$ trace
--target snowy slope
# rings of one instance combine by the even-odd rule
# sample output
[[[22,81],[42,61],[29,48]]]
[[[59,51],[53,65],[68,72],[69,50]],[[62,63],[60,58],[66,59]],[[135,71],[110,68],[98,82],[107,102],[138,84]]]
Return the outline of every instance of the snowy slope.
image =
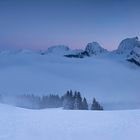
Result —
[[[139,42],[138,37],[133,37],[135,38],[128,38],[123,40],[120,44],[117,50],[113,51],[114,54],[118,54],[123,58],[134,64],[138,66],[140,66],[140,40]]]
[[[129,55],[132,50],[136,48],[134,47],[140,47],[140,40],[139,42],[138,37],[135,37],[131,38],[127,38],[122,41],[121,42],[118,47],[118,49],[114,51],[115,53],[120,54],[125,56]]]
[[[86,140],[90,139],[101,140],[139,140],[140,136],[139,129],[140,131],[140,110],[122,111],[103,111],[99,112],[93,111],[66,111],[59,109],[37,110],[29,110],[13,107],[8,106],[0,104],[0,113],[1,111],[0,120],[0,140]]]

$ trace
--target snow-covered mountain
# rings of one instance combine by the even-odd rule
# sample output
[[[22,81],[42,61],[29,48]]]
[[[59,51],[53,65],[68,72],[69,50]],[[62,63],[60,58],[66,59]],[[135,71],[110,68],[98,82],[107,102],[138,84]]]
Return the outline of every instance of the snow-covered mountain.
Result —
[[[140,40],[135,47],[130,53],[127,60],[139,66],[140,66]]]
[[[127,59],[128,61],[133,63],[139,66],[140,66],[140,46],[138,46],[134,48],[130,53],[130,54]]]
[[[94,42],[88,43],[84,50],[81,49],[77,50],[78,49],[73,50],[68,47],[69,46],[63,45],[58,45],[52,46],[50,47],[46,50],[35,51],[27,49],[13,50],[8,50],[0,51],[0,55],[7,55],[26,54],[33,54],[46,55],[63,56],[68,57],[81,58],[97,56],[101,57],[104,56],[115,56],[112,58],[118,58],[123,60],[121,61],[128,60],[129,62],[133,62],[136,61],[135,65],[136,64],[139,63],[139,56],[140,46],[140,42],[138,39],[138,37],[134,37],[132,38],[127,38],[122,41],[121,42],[118,47],[119,48],[115,50],[111,52],[110,52],[102,47],[101,46],[98,42]]]
[[[133,37],[135,38],[129,38],[125,39],[122,41],[121,42],[118,48],[115,52],[118,54],[125,55],[125,56],[129,55],[131,51],[134,51],[132,50],[136,47],[140,47],[140,40],[139,42],[138,37]]]
[[[118,54],[120,54],[116,56],[118,57],[123,56],[122,58],[129,61],[130,62],[137,65],[138,66],[140,66],[140,40],[139,42],[138,37],[133,37],[135,38],[128,38],[123,40],[120,44],[117,50],[116,50],[112,53]]]
[[[135,38],[128,38],[123,40],[118,47],[118,49],[111,52],[108,51],[99,45],[100,44],[96,42],[88,43],[86,47],[85,46],[85,50],[81,50],[80,52],[68,52],[68,54],[63,56],[73,58],[71,57],[78,58],[92,57],[94,56],[103,57],[101,56],[106,57],[104,56],[111,58],[111,59],[114,58],[118,59],[122,61],[127,61],[127,60],[132,63],[136,64],[138,67],[140,63],[140,57],[139,59],[140,55],[139,53],[140,51],[140,40],[139,42],[138,37],[133,37]],[[109,57],[112,56],[114,57]]]
[[[98,56],[99,55],[108,53],[108,51],[100,46],[99,43],[95,42],[91,42],[93,43],[88,43],[86,47],[85,46],[85,50],[80,50],[82,51],[76,52],[75,50],[72,52],[64,56],[69,57],[72,58],[70,57],[79,58],[83,58],[88,56],[88,57],[97,55]]]
[[[66,54],[70,51],[70,48],[68,46],[62,45],[57,45],[49,47],[46,51],[41,51],[42,56],[43,55],[48,54],[58,55],[62,55],[62,56]]]
[[[100,43],[94,42],[90,43],[88,43],[85,49],[85,50],[90,56],[93,55],[98,55],[102,53],[106,53],[109,52],[98,44]]]

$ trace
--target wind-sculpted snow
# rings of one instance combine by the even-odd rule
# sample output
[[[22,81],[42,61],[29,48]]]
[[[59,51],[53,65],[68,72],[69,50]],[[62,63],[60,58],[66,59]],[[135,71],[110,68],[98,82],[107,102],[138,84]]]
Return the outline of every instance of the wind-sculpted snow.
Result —
[[[35,110],[29,110],[8,106],[0,104],[0,113],[1,111],[0,120],[0,140],[91,140],[89,139],[98,140],[139,140],[140,136],[139,129],[140,131],[140,110],[122,111],[69,111],[58,109]]]

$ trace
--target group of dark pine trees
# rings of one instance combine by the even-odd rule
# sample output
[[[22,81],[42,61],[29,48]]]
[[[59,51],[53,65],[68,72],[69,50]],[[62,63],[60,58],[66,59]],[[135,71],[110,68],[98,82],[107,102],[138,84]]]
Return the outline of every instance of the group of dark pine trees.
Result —
[[[88,109],[93,110],[103,110],[103,108],[95,98],[94,98],[91,106],[90,108],[85,97],[83,99],[81,96],[80,92],[75,91],[74,93],[70,90],[71,91],[67,91],[65,95],[63,97],[63,109],[70,110],[90,110]]]
[[[7,96],[9,95],[0,95],[0,102],[10,104],[16,105],[16,106],[25,108],[34,109],[52,108],[56,108],[63,107],[63,109],[68,110],[99,110],[103,110],[103,108],[95,98],[94,98],[92,103],[90,107],[85,97],[83,98],[81,97],[81,93],[76,91],[74,93],[71,89],[70,91],[68,91],[62,96],[50,94],[52,95],[50,95],[39,97],[41,96],[29,95],[30,94],[24,95],[17,95],[9,97]]]

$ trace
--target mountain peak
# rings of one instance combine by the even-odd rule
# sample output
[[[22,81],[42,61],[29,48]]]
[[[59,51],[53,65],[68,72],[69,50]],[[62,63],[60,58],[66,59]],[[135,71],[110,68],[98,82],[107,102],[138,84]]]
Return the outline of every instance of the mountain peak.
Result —
[[[90,42],[92,43],[88,43],[85,49],[86,52],[90,55],[94,54],[97,55],[98,54],[107,52],[107,50],[102,47],[101,46],[99,43],[95,42]]]
[[[121,43],[119,45],[118,49],[115,51],[119,54],[126,54],[126,55],[130,54],[131,51],[136,47],[140,46],[140,40],[139,42],[138,37],[134,37],[132,38],[127,38],[121,41]]]
[[[42,52],[42,54],[52,54],[59,55],[63,55],[69,51],[70,51],[70,48],[68,46],[64,45],[55,45],[50,47],[46,50],[48,51]]]

